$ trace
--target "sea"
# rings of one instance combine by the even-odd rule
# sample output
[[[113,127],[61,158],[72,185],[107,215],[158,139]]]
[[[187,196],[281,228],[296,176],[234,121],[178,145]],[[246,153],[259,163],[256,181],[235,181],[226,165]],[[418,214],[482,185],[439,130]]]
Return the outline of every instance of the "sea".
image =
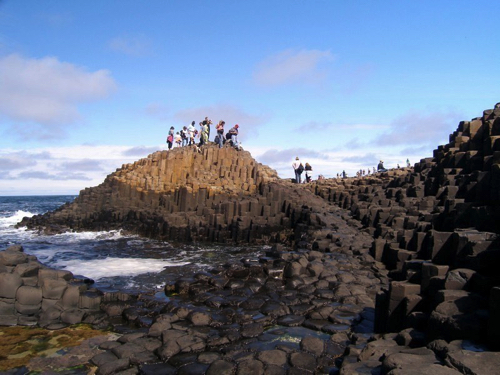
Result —
[[[160,299],[164,297],[163,289],[166,283],[182,276],[191,276],[197,272],[209,271],[213,267],[240,259],[254,258],[262,254],[267,248],[260,246],[227,246],[208,244],[177,244],[127,235],[118,230],[94,232],[70,232],[54,235],[47,235],[24,227],[18,228],[14,227],[24,218],[51,211],[67,202],[71,202],[77,197],[73,195],[54,196],[0,196],[0,251],[14,244],[22,245],[25,253],[36,256],[41,263],[51,268],[71,271],[75,276],[94,280],[94,286],[103,291],[121,291],[134,294],[150,294]]]

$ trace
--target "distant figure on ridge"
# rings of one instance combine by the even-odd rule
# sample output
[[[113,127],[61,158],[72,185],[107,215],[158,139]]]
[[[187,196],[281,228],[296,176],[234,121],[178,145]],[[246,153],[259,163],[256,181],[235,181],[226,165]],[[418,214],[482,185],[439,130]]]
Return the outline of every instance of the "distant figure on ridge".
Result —
[[[175,146],[177,147],[181,147],[182,139],[180,132],[176,132],[175,137]]]
[[[207,123],[205,122],[200,122],[200,141],[198,145],[199,148],[205,144],[207,144],[209,135],[209,128]]]
[[[345,171],[344,169],[342,173],[342,178],[346,178],[347,176],[346,172]]]
[[[171,149],[172,149],[173,144],[174,140],[174,134],[175,130],[173,126],[171,126],[169,130],[169,132],[167,138],[167,143],[169,151]]]
[[[195,125],[195,121],[192,121],[191,125],[189,125],[188,129],[189,145],[193,145],[195,144],[195,140],[194,140],[196,133]]]
[[[207,143],[209,139],[210,135],[210,126],[212,123],[212,121],[206,117],[205,118],[202,123],[207,126],[207,138],[205,143]]]
[[[305,172],[306,182],[309,183],[312,179],[312,166],[308,163],[306,161],[305,168]]]
[[[410,168],[411,167],[409,159],[407,157],[406,164],[407,164],[407,168]]]
[[[380,161],[377,167],[377,171],[380,172],[387,172],[387,169],[385,169],[383,164],[383,160],[380,160]]]
[[[216,126],[217,134],[216,139],[216,143],[220,144],[219,145],[219,149],[223,147],[224,135],[224,128],[225,122],[222,120],[220,120],[218,124]]]
[[[234,148],[238,149],[238,140],[239,126],[237,123],[233,128],[232,127],[226,135],[226,139],[230,139],[233,147],[236,147]]]
[[[295,177],[295,183],[300,183],[301,181],[301,177],[299,172],[298,171],[301,164],[298,156],[297,156],[292,164],[292,168],[294,169]]]
[[[186,126],[184,126],[180,133],[182,140],[182,145],[183,147],[188,145],[189,139],[189,134],[188,130]]]

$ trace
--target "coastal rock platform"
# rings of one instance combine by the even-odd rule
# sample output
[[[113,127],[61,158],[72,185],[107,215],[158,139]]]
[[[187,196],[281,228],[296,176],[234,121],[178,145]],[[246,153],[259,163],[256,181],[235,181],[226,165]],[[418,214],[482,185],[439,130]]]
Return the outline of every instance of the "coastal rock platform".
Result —
[[[84,310],[80,320],[101,328],[110,326],[124,335],[117,340],[100,345],[103,352],[92,359],[99,373],[184,374],[266,374],[324,373],[357,374],[494,374],[499,363],[500,333],[500,280],[496,269],[500,261],[500,104],[476,119],[461,122],[447,144],[437,148],[433,155],[408,168],[398,169],[361,178],[333,179],[298,185],[278,178],[273,170],[256,162],[248,152],[208,145],[199,150],[188,147],[154,153],[145,159],[122,167],[95,188],[84,189],[76,200],[51,213],[23,220],[19,225],[52,233],[67,230],[106,230],[119,228],[144,236],[172,241],[192,241],[269,244],[273,247],[254,259],[239,259],[215,266],[209,271],[183,277],[164,285],[169,301],[162,303],[140,296],[102,293],[97,311]],[[11,288],[0,288],[20,325],[20,314],[39,324],[42,310],[21,309],[40,293],[26,288],[12,296]],[[12,264],[20,252],[12,248],[0,254],[1,275],[19,291],[25,283]]]

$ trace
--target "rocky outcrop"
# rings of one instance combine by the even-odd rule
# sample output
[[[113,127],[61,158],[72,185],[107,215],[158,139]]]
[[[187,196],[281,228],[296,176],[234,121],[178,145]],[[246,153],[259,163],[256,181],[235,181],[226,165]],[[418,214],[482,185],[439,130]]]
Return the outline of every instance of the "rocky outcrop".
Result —
[[[490,349],[500,349],[500,279],[498,275],[500,220],[500,106],[484,112],[482,117],[460,123],[447,145],[437,147],[432,158],[421,159],[414,167],[388,171],[363,178],[321,181],[299,186],[277,178],[275,172],[255,162],[248,153],[208,145],[199,152],[191,147],[156,153],[109,176],[99,187],[84,190],[74,202],[52,213],[26,220],[22,224],[34,228],[110,229],[124,228],[139,234],[164,239],[230,242],[257,241],[290,244],[292,250],[277,246],[256,259],[245,259],[169,283],[164,290],[173,297],[165,307],[138,307],[116,300],[100,304],[109,324],[118,316],[141,327],[142,331],[102,346],[103,352],[93,360],[102,374],[123,371],[130,373],[302,373],[308,370],[318,372],[405,374],[490,373],[499,357],[479,345],[488,344]],[[278,337],[288,336],[296,328],[330,336],[308,341],[303,330],[299,345],[278,345],[270,327],[279,324]]]
[[[450,137],[449,144],[436,148],[433,158],[423,159],[412,168],[391,171],[360,179],[334,180],[321,181],[309,187],[315,194],[348,210],[374,238],[370,253],[375,259],[384,263],[389,271],[390,285],[377,296],[376,327],[377,332],[396,332],[411,328],[411,335],[419,337],[420,345],[441,339],[448,341],[459,340],[470,340],[477,343],[488,343],[490,348],[500,349],[499,301],[500,281],[496,268],[500,260],[500,198],[500,147],[496,140],[500,138],[500,106],[496,104],[495,109],[484,111],[482,117],[460,123],[457,130]],[[356,355],[356,361],[365,361],[366,357]],[[396,343],[394,346],[399,353],[402,348]],[[357,363],[357,367],[362,368],[363,364]]]
[[[22,246],[14,245],[0,252],[0,326],[11,326],[18,325],[31,326],[36,325],[53,329],[58,329],[73,324],[81,323],[84,318],[90,319],[99,311],[103,292],[88,287],[88,280],[76,279],[71,272],[67,271],[51,269],[41,264],[35,257],[24,253]]]
[[[124,229],[144,236],[167,240],[190,241],[242,242],[259,240],[267,241],[278,233],[284,233],[302,218],[296,211],[302,204],[300,196],[290,183],[279,179],[275,171],[255,161],[248,152],[226,147],[220,149],[214,145],[208,145],[199,150],[193,146],[157,152],[132,164],[125,165],[107,177],[101,185],[83,190],[74,201],[53,212],[23,220],[19,225],[42,229],[52,233],[67,229],[78,230],[88,229],[95,230]]]

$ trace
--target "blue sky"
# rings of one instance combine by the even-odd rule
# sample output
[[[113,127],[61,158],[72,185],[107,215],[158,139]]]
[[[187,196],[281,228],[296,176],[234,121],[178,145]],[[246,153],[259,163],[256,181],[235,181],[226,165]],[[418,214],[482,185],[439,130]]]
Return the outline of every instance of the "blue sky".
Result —
[[[165,148],[166,133],[170,125],[178,128],[208,116],[215,122],[223,118],[229,126],[239,123],[242,144],[257,160],[276,169],[282,178],[292,177],[291,160],[296,156],[311,163],[314,173],[332,177],[344,169],[352,176],[356,170],[372,167],[382,158],[388,168],[432,156],[433,149],[445,142],[461,120],[470,120],[500,101],[500,67],[499,29],[492,17],[500,11],[499,1],[212,1],[73,1],[0,0],[0,195],[76,193],[86,187],[96,185],[119,166]]]

